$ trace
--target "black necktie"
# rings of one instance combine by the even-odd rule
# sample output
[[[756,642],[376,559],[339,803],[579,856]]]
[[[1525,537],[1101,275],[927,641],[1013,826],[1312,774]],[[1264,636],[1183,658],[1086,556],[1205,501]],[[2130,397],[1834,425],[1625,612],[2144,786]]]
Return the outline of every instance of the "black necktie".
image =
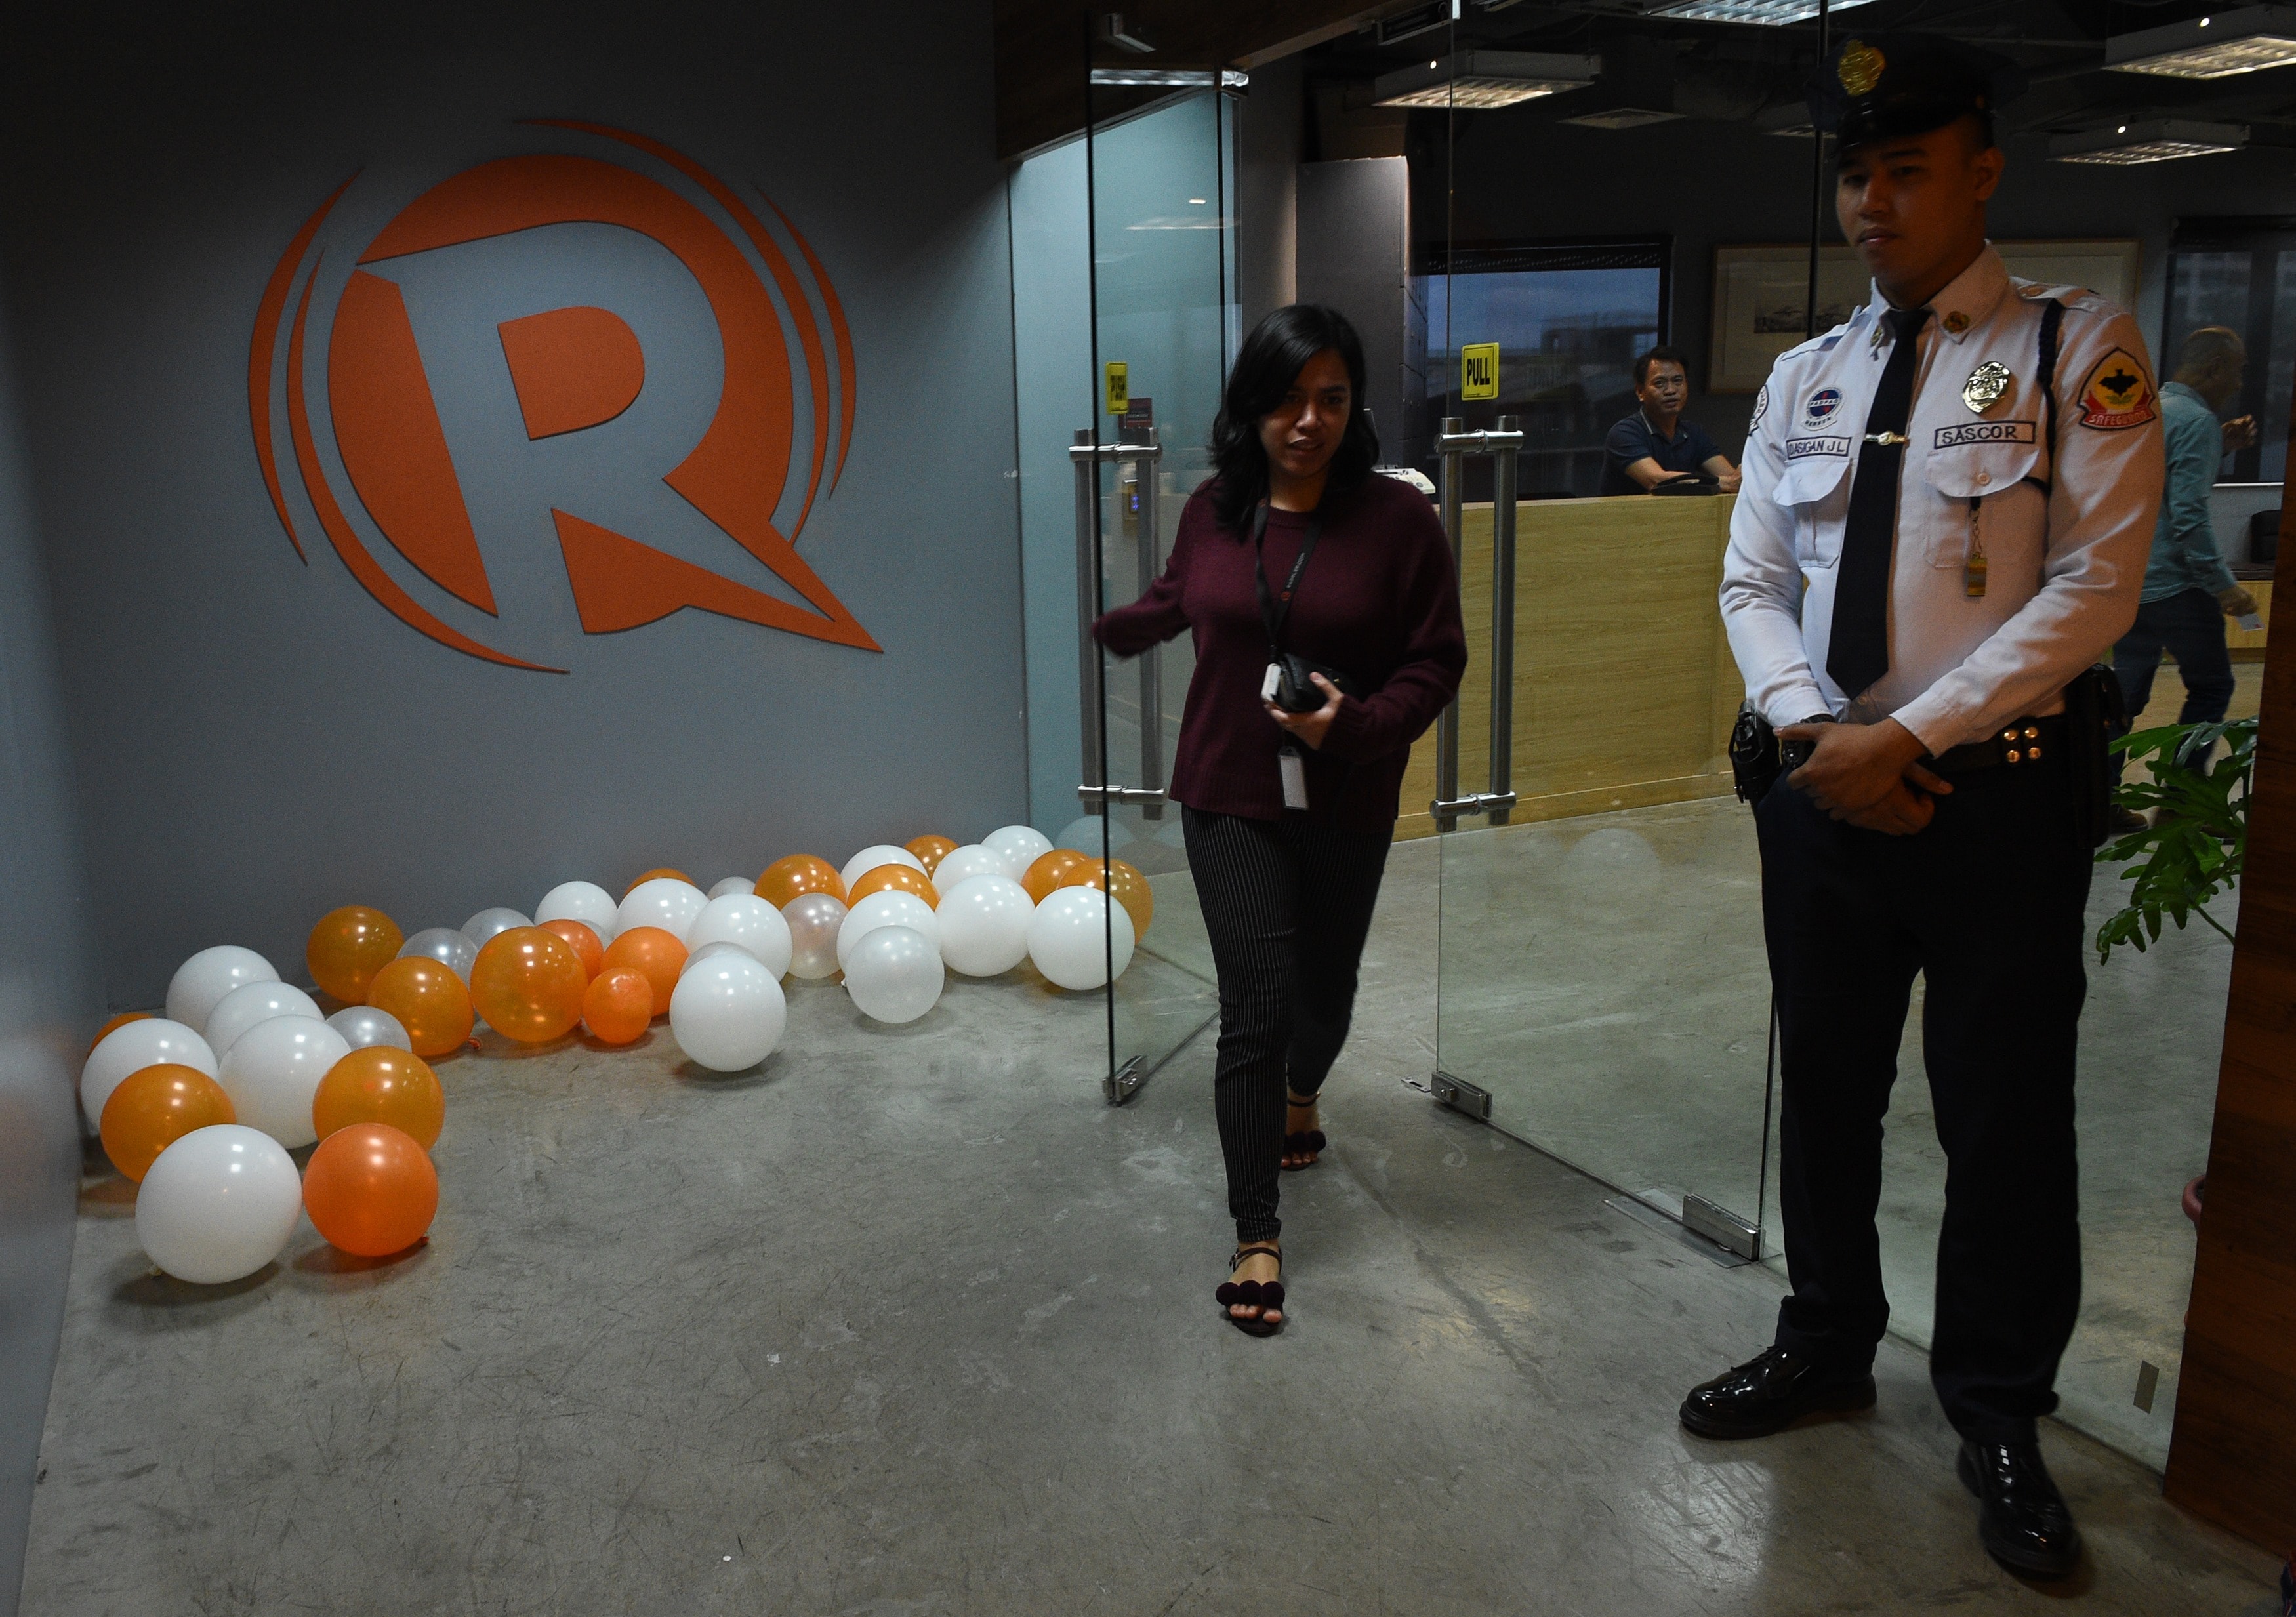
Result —
[[[1872,403],[1854,480],[1838,570],[1826,669],[1845,695],[1853,700],[1882,677],[1888,668],[1887,620],[1895,526],[1907,423],[1918,358],[1917,336],[1932,311],[1925,308],[1885,312],[1893,344]]]

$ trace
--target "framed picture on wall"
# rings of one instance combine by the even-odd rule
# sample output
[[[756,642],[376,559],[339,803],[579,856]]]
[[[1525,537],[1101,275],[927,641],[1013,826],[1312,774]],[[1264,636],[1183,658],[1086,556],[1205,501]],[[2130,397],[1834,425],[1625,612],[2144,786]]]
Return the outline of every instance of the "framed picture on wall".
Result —
[[[1707,391],[1751,393],[1760,387],[1777,356],[1803,341],[1807,328],[1808,246],[1762,244],[1716,247]],[[2126,307],[2132,307],[2138,289],[2140,243],[2134,239],[1995,242],[2012,275],[2038,281],[2086,286]],[[1821,332],[1841,322],[1867,297],[1870,277],[1850,246],[1841,242],[1820,248],[1817,327]]]

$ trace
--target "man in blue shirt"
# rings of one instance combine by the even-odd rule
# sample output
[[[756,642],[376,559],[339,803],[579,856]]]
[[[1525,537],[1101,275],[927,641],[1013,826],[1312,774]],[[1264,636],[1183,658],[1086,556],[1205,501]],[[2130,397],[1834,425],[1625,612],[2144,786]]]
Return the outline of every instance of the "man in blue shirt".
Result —
[[[2245,357],[2242,338],[2226,327],[2197,328],[2185,341],[2173,378],[2160,391],[2167,462],[2166,483],[2135,627],[2114,647],[2114,664],[2132,726],[2149,702],[2154,676],[2164,651],[2174,658],[2186,694],[2177,721],[2184,724],[2216,722],[2225,718],[2234,686],[2224,625],[2225,617],[2254,613],[2258,607],[2248,591],[2239,586],[2217,549],[2209,507],[2210,497],[2223,455],[2254,442],[2255,426],[2248,417],[2219,424],[2218,413],[2240,396]],[[2117,822],[2122,830],[2136,829],[2140,817],[2125,809]]]
[[[1705,474],[1717,479],[1721,492],[1736,492],[1741,475],[1706,431],[1679,416],[1687,398],[1686,367],[1681,352],[1669,346],[1659,346],[1636,358],[1634,375],[1638,410],[1613,426],[1606,438],[1604,467],[1599,492],[1603,497],[1646,493],[1658,484],[1684,474]]]

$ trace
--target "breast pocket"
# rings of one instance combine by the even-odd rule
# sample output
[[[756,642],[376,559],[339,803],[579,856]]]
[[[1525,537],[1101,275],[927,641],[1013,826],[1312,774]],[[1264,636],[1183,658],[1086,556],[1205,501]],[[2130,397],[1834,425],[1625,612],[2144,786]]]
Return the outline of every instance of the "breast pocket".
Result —
[[[1787,438],[1783,447],[1787,461],[1773,488],[1773,499],[1793,514],[1797,561],[1806,569],[1832,568],[1839,560],[1849,488],[1849,448],[1848,438]]]
[[[1938,568],[1962,567],[1968,558],[1970,502],[1981,502],[1989,511],[2000,509],[1997,498],[2019,488],[2039,465],[2040,447],[2035,422],[2012,421],[1972,421],[1932,426],[1920,473],[1947,506],[1924,536],[1928,563]]]

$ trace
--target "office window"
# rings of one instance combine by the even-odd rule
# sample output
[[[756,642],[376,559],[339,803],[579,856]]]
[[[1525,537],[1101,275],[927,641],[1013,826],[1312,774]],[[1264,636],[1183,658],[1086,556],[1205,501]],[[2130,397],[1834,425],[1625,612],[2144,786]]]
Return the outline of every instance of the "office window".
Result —
[[[1482,245],[1435,255],[1423,279],[1427,399],[1431,426],[1447,414],[1464,417],[1470,428],[1487,426],[1500,413],[1519,415],[1527,437],[1519,468],[1524,496],[1594,495],[1599,487],[1603,435],[1634,406],[1631,365],[1635,356],[1666,339],[1670,242],[1661,238],[1626,242]],[[1501,347],[1496,400],[1461,401],[1460,348],[1491,341]]]
[[[2243,397],[2227,413],[2254,415],[2260,430],[2258,447],[2226,458],[2219,475],[2226,482],[2284,481],[2292,390],[2296,390],[2296,218],[2179,220],[2169,254],[2165,317],[2157,358],[2164,381],[2173,373],[2183,340],[2198,326],[2224,325],[2242,333],[2249,357]]]

